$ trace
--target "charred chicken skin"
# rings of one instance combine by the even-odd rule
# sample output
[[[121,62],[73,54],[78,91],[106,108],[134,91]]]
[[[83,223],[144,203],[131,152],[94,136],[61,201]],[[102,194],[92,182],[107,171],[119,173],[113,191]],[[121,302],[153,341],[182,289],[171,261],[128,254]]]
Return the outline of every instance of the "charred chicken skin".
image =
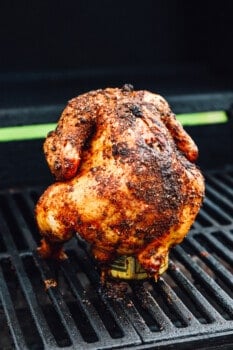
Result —
[[[44,151],[50,169],[56,180],[43,194],[37,203],[35,212],[39,229],[43,237],[38,252],[42,257],[61,259],[66,257],[61,245],[73,236],[76,232],[89,243],[95,259],[107,270],[112,261],[122,255],[135,257],[148,274],[156,278],[167,269],[169,249],[182,241],[188,232],[202,204],[204,193],[204,181],[201,173],[194,163],[198,155],[198,149],[191,137],[186,133],[162,96],[145,91],[136,91],[128,84],[122,88],[106,88],[83,94],[69,101],[60,118],[56,130],[49,133],[44,144]]]

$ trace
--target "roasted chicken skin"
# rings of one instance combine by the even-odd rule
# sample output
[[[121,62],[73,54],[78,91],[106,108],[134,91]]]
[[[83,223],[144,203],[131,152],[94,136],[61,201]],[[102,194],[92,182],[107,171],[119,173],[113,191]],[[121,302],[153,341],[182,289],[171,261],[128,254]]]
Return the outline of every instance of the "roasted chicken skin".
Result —
[[[66,258],[61,245],[73,236],[76,232],[91,245],[91,249],[94,256],[106,270],[114,259],[122,255],[134,256],[150,276],[158,277],[167,267],[169,249],[181,242],[189,230],[202,204],[204,193],[204,181],[201,173],[194,163],[198,155],[198,148],[177,120],[165,99],[159,95],[146,91],[135,91],[131,85],[126,85],[122,88],[109,88],[88,92],[70,100],[59,120],[56,130],[49,133],[44,144],[44,151],[50,169],[56,180],[43,194],[36,205],[35,214],[39,229],[43,237],[38,251],[41,256],[47,258]]]

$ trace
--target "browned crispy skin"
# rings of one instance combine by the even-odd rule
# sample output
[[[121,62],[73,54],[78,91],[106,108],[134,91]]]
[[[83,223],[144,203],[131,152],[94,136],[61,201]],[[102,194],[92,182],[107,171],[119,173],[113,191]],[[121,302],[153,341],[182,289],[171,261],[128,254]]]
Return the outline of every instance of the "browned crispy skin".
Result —
[[[179,123],[166,102],[161,96],[145,91],[136,91],[125,85],[122,89],[112,88],[94,91],[78,96],[70,101],[62,114],[55,131],[49,134],[44,144],[44,151],[49,166],[57,181],[46,190],[39,200],[36,209],[36,219],[43,238],[39,251],[42,256],[47,257],[63,258],[62,243],[71,238],[76,231],[91,244],[94,257],[106,266],[119,255],[134,255],[149,274],[156,277],[166,269],[169,249],[182,241],[189,230],[200,208],[204,194],[204,180],[199,170],[193,163],[198,155],[198,150],[194,142]]]

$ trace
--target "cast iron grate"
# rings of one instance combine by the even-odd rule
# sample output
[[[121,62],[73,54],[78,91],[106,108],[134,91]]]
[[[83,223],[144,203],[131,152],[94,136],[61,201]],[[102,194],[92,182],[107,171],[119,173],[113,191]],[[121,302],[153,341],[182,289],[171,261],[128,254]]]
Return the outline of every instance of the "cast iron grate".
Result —
[[[231,171],[214,171],[206,174],[206,198],[202,209],[188,236],[183,243],[172,250],[170,268],[156,284],[150,281],[136,283],[130,282],[130,292],[122,299],[109,299],[100,287],[98,271],[81,243],[74,240],[66,246],[69,259],[58,266],[54,263],[43,261],[36,255],[35,250],[40,238],[34,222],[34,205],[42,190],[38,187],[0,191],[0,349],[101,349],[126,348],[143,349],[147,348],[160,349],[195,349],[233,343],[233,176]]]

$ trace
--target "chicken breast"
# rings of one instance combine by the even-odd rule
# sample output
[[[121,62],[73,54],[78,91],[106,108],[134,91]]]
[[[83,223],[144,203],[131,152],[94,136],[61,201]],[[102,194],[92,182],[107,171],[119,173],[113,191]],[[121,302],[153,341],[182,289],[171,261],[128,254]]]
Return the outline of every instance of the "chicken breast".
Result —
[[[134,256],[149,275],[156,278],[167,269],[169,249],[184,239],[196,217],[202,203],[204,194],[204,181],[201,172],[193,163],[198,157],[198,148],[177,120],[165,99],[159,95],[146,91],[135,91],[131,85],[126,85],[122,88],[109,88],[88,92],[70,100],[61,116],[56,129],[47,136],[44,145],[44,151],[50,169],[56,180],[43,194],[37,204],[35,212],[39,229],[43,237],[38,251],[41,256],[47,258],[66,258],[62,249],[62,244],[73,236],[76,232],[91,245],[92,254],[106,272],[111,264],[118,256]]]

